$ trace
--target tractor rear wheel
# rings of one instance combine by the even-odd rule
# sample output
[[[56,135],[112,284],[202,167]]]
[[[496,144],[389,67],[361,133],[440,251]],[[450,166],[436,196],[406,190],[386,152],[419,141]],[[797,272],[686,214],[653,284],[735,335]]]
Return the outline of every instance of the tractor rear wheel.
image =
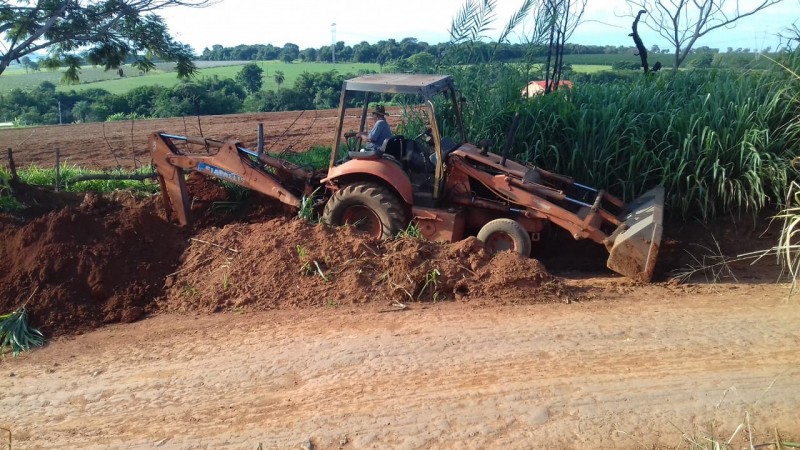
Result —
[[[351,184],[337,191],[326,203],[322,217],[324,222],[334,226],[350,225],[374,238],[385,239],[393,237],[407,226],[407,220],[404,206],[394,193],[384,187],[374,183],[366,182]]]
[[[505,218],[489,221],[482,227],[477,236],[492,254],[500,251],[509,250],[516,252],[526,257],[530,256],[532,245],[530,234],[517,222],[513,220]]]

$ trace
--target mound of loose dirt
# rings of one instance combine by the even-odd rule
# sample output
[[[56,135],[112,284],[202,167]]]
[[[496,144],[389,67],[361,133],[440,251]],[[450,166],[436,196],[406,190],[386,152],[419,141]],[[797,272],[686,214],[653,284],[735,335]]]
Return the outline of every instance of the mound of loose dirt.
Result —
[[[542,301],[555,299],[560,286],[537,261],[506,252],[491,258],[480,241],[472,238],[453,244],[438,243],[408,238],[383,243],[366,239],[347,228],[334,228],[282,217],[259,223],[232,223],[219,228],[213,227],[199,231],[184,254],[179,272],[167,278],[168,291],[158,307],[166,310],[189,311],[195,310],[214,311],[235,308],[265,309],[365,303],[375,301],[386,303],[482,297],[527,299]]]
[[[281,204],[257,196],[232,208],[215,208],[228,197],[219,185],[200,176],[191,176],[188,183],[192,202],[192,213],[196,220],[194,229],[182,229],[165,221],[160,210],[160,196],[138,201],[125,192],[106,198],[92,194],[62,199],[52,205],[60,209],[26,221],[8,216],[0,216],[0,311],[10,311],[26,303],[33,324],[50,336],[75,333],[111,322],[136,320],[144,314],[162,311],[216,311],[228,309],[269,309],[380,302],[384,304],[476,298],[546,301],[560,298],[562,288],[537,261],[506,252],[492,257],[474,237],[454,244],[435,243],[409,237],[386,242],[369,240],[352,229],[313,225],[287,216]]]
[[[10,311],[25,303],[30,315],[31,322],[49,335],[74,333],[109,322],[137,320],[145,311],[152,310],[152,300],[162,292],[164,276],[173,271],[186,244],[180,230],[161,219],[155,212],[154,201],[139,202],[129,201],[130,206],[88,194],[80,206],[64,208],[24,223],[7,216],[0,218],[0,311]]]

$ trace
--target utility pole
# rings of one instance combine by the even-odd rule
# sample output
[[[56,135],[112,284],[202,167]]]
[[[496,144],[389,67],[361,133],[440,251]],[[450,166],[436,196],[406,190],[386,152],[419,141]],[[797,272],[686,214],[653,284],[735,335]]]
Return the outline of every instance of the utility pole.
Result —
[[[332,42],[331,48],[332,52],[332,63],[335,64],[336,62],[335,50],[336,44],[336,23],[331,23]]]
[[[58,100],[58,104],[59,120],[59,125],[61,125],[63,124],[62,119],[62,115],[61,104],[60,100]]]

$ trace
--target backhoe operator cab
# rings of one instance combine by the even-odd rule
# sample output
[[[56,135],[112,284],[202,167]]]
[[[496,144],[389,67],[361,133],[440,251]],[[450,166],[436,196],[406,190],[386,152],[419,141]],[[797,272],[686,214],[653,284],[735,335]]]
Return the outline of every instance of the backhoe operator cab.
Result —
[[[439,75],[393,74],[374,74],[362,76],[345,81],[342,87],[335,141],[332,148],[339,148],[343,140],[347,142],[348,155],[345,161],[337,161],[337,152],[332,153],[327,177],[324,181],[333,181],[347,174],[369,174],[375,169],[374,175],[387,183],[409,204],[426,203],[425,196],[431,200],[441,198],[444,176],[444,156],[459,146],[450,138],[442,138],[440,126],[436,119],[435,97],[439,96],[450,102],[453,108],[459,142],[465,142],[466,138],[452,77]],[[356,132],[344,130],[346,107],[353,99],[361,100],[363,104],[358,132],[365,131],[370,102],[380,94],[402,95],[404,100],[416,100],[415,104],[404,103],[406,111],[424,119],[428,126],[420,135],[409,139],[401,135],[396,135],[384,142],[380,149],[374,152],[361,152],[353,150],[360,148],[360,142],[353,142]],[[397,178],[389,178],[389,173],[396,174]],[[376,170],[379,165],[386,168]]]

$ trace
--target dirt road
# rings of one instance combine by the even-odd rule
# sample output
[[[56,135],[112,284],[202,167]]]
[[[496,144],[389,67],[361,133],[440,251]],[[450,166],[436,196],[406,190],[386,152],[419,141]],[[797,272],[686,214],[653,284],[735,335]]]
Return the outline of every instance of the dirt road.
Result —
[[[420,305],[403,312],[380,312],[382,305],[305,310],[189,316],[163,315],[132,324],[117,325],[58,342],[17,359],[7,358],[0,363],[0,427],[12,429],[15,449],[54,448],[140,448],[215,449],[298,448],[310,442],[314,448],[606,448],[674,448],[683,437],[714,431],[727,440],[748,413],[755,443],[774,441],[774,429],[795,438],[800,436],[800,311],[796,298],[786,303],[786,285],[752,284],[635,286],[616,277],[569,282],[593,286],[597,298],[573,304],[498,305],[491,300]],[[744,429],[734,437],[735,449],[745,445]]]

